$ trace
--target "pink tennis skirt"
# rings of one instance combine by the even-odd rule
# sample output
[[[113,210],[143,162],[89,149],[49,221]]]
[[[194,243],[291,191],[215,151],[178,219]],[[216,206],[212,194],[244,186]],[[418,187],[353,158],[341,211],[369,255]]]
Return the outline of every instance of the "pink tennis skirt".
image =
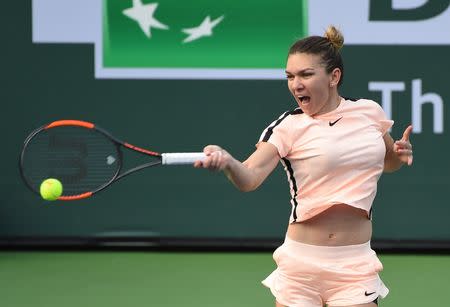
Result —
[[[363,244],[344,246],[318,246],[301,243],[286,237],[284,243],[274,251],[273,257],[277,265],[276,269],[261,283],[269,288],[279,303],[291,307],[314,307],[326,304],[333,306],[344,306],[368,303],[374,301],[378,298],[384,298],[389,291],[380,278],[378,273],[382,271],[383,267],[376,254],[371,248],[370,241]]]

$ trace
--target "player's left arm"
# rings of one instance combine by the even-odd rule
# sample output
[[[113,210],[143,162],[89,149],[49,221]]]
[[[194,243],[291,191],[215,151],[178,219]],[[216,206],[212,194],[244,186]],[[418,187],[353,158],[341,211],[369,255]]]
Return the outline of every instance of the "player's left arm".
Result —
[[[385,160],[384,167],[384,172],[393,172],[401,168],[403,164],[411,165],[413,161],[413,156],[412,145],[409,138],[412,130],[412,126],[410,124],[405,130],[401,139],[394,141],[390,134],[387,132],[383,137],[386,148]]]

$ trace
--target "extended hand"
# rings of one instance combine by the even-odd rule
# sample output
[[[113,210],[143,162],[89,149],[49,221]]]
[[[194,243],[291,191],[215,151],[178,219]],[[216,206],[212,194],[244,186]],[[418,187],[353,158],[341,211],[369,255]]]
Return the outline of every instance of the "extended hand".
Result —
[[[412,145],[410,142],[409,138],[412,130],[412,126],[410,124],[405,130],[401,139],[394,142],[393,149],[394,151],[402,162],[407,164],[409,167],[412,163],[413,161],[413,154]]]
[[[199,168],[205,168],[214,171],[220,171],[225,169],[228,165],[232,159],[231,155],[226,151],[220,147],[216,145],[209,145],[204,148],[203,152],[205,153],[206,157],[203,161],[197,161],[194,165],[194,167]]]

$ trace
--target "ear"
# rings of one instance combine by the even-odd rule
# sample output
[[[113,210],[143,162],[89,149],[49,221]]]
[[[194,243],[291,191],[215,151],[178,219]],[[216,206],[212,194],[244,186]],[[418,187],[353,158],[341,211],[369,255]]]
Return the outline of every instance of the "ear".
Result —
[[[330,87],[337,86],[341,78],[341,74],[342,74],[341,70],[338,68],[334,68],[330,75]]]

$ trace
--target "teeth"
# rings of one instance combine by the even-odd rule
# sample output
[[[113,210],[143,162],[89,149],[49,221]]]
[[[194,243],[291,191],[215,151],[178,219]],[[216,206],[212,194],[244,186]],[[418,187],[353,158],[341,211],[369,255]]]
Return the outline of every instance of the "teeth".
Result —
[[[297,96],[300,101],[303,102],[304,100],[310,98],[307,96]]]

